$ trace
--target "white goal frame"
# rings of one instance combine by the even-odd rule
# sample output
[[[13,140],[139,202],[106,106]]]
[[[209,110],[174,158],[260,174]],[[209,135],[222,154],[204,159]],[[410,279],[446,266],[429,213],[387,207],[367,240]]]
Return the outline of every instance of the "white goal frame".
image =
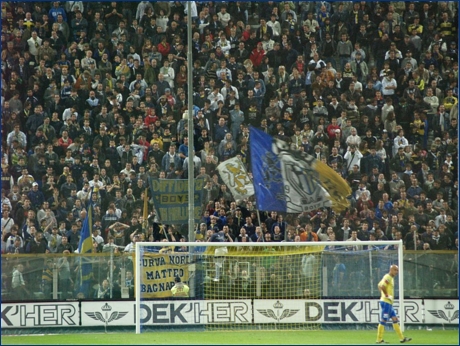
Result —
[[[256,242],[241,242],[236,243],[222,242],[170,242],[166,243],[156,242],[136,242],[135,247],[135,284],[136,314],[135,318],[136,324],[136,335],[141,333],[140,315],[141,299],[140,289],[141,279],[140,261],[141,247],[162,247],[166,245],[174,247],[177,246],[181,247],[185,246],[198,247],[265,247],[269,246],[284,247],[315,246],[363,246],[376,245],[380,246],[387,245],[398,245],[398,261],[399,271],[398,275],[399,293],[399,306],[398,311],[400,327],[404,333],[404,286],[403,273],[404,269],[403,264],[403,244],[402,240],[394,241],[385,240],[387,241],[346,241],[292,242],[264,242],[260,243]]]

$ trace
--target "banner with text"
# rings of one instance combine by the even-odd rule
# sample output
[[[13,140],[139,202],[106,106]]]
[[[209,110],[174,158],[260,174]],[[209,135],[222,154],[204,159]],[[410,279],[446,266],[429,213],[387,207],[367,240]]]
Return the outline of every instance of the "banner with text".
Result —
[[[238,324],[251,323],[252,317],[252,309],[251,300],[236,300],[214,301],[215,300],[203,301],[180,300],[176,301],[148,301],[141,303],[140,311],[141,315],[141,324],[146,325],[184,325],[217,324],[223,323],[234,324]],[[136,308],[134,302],[90,302],[82,301],[82,326],[116,326],[131,325],[135,324],[135,312]]]
[[[150,186],[156,210],[158,211],[161,222],[168,224],[179,224],[188,223],[188,207],[189,203],[188,188],[188,180],[160,179],[150,179]],[[193,198],[194,208],[194,217],[196,222],[200,222],[201,214],[202,190],[204,186],[204,179],[196,179],[194,184],[195,186],[195,190]]]
[[[180,277],[182,282],[188,284],[189,274],[188,270],[189,260],[189,255],[167,254],[161,254],[145,253],[143,256],[141,266],[141,285],[140,290],[141,294],[141,298],[157,298],[172,297],[171,289],[174,285],[174,280],[176,276]],[[166,246],[162,249],[168,252],[170,247]]]
[[[251,300],[238,300],[198,301],[195,300],[191,301],[149,301],[141,305],[141,324],[150,325],[171,325],[210,324],[221,324],[225,323],[232,324],[248,324],[252,322],[252,311]]]
[[[379,319],[379,305],[377,299],[351,300],[256,300],[251,305],[251,300],[167,300],[145,301],[141,303],[141,323],[145,325],[188,325],[211,324],[291,323],[317,323],[334,324],[338,323],[357,324],[377,324]],[[2,314],[1,328],[74,327],[85,326],[133,326],[135,322],[136,307],[134,301],[82,301],[80,308],[78,302],[16,303],[2,303]],[[398,304],[395,304],[397,314],[404,319],[404,323],[408,325],[436,324],[455,325],[459,324],[459,300],[425,300],[423,305],[421,299],[405,300],[405,312],[402,317],[398,310]]]
[[[78,302],[61,302],[33,303],[3,303],[2,301],[1,310],[1,328],[23,328],[46,327],[75,327],[79,325],[79,318],[80,314]]]
[[[373,323],[377,324],[379,320],[379,300],[365,300],[254,300],[254,323],[366,323]],[[404,324],[459,324],[459,304],[458,300],[425,300],[425,317],[423,317],[423,307],[422,300],[405,300]],[[398,310],[400,306],[396,301],[394,307],[399,317],[402,318]]]

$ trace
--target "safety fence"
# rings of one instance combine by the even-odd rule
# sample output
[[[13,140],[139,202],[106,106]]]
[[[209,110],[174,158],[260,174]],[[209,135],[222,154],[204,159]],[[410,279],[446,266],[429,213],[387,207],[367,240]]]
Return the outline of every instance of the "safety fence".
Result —
[[[36,255],[14,254],[2,255],[2,303],[10,301],[64,301],[73,299],[84,300],[102,299],[107,300],[134,299],[134,278],[133,253],[99,253],[81,256],[77,254],[63,255],[52,254]],[[366,265],[361,265],[355,256],[348,256],[346,252],[333,254],[323,253],[321,257],[321,267],[318,271],[320,286],[318,297],[322,299],[355,297],[370,298],[378,297],[377,285],[378,281],[388,269],[388,261],[383,259],[386,251],[364,252],[362,258],[366,260]],[[435,298],[458,299],[458,251],[404,251],[404,296],[410,298]],[[339,294],[329,285],[336,261],[343,263],[346,269],[343,276],[344,283]],[[197,275],[194,279],[204,281],[195,283],[195,287],[205,287],[200,292],[197,288],[195,297],[201,299],[220,299],[207,288],[206,275]],[[286,298],[270,296],[264,297],[249,293],[244,296],[249,299],[266,298]],[[158,272],[170,270],[167,263],[157,267]],[[298,297],[293,293],[292,298],[303,298],[301,291]],[[165,297],[160,292],[158,298]],[[239,298],[229,295],[228,298]],[[151,298],[155,300],[155,292]],[[368,263],[373,263],[371,267]]]

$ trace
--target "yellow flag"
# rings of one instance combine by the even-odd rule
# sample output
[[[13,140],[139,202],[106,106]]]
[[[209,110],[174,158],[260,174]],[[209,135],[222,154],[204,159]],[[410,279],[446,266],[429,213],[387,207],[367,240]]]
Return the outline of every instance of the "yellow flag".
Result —
[[[329,193],[332,204],[332,209],[336,211],[340,212],[344,210],[349,207],[349,200],[346,198],[351,195],[352,191],[351,188],[345,180],[336,172],[330,167],[326,164],[321,161],[317,160],[315,166],[315,168],[318,173],[321,184],[328,193]]]

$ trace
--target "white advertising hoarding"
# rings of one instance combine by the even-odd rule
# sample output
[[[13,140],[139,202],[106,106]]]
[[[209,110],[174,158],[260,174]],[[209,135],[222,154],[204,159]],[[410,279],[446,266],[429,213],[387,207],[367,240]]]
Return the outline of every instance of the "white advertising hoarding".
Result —
[[[141,324],[152,326],[159,325],[249,324],[254,323],[324,323],[377,324],[379,319],[379,305],[377,299],[335,300],[310,300],[306,299],[294,300],[247,300],[182,300],[144,301],[141,305]],[[2,303],[2,315],[1,328],[71,327],[104,326],[133,326],[135,322],[135,301],[84,301],[80,302],[18,303]],[[403,317],[398,310],[398,304],[394,304],[396,311],[405,324],[434,324],[459,325],[459,300],[425,300],[423,305],[420,299],[405,300],[405,312]]]
[[[134,309],[135,303],[131,301],[121,302],[123,301],[81,301],[81,316],[82,326],[103,326],[107,324],[107,326],[122,326],[135,324],[135,317]]]
[[[254,300],[254,323],[305,323],[305,306],[306,300]]]
[[[379,301],[366,299],[346,300],[305,300],[254,300],[254,323],[372,323],[379,323]],[[413,300],[405,300],[405,312],[403,317],[398,310],[398,303],[393,304],[399,317],[404,319],[405,324],[458,324],[459,312],[459,304],[458,300],[424,300],[425,317],[423,317],[423,309],[422,300],[417,299]]]
[[[188,325],[211,324],[245,324],[252,323],[252,305],[251,300],[227,300],[219,301],[215,300],[199,301],[195,300],[153,301],[145,301],[141,302],[141,323],[145,325]],[[82,325],[87,326],[118,325],[131,325],[135,324],[135,303],[130,301],[128,302],[86,302],[82,301]]]
[[[79,302],[50,302],[46,303],[2,303],[1,307],[2,313],[1,328],[23,328],[46,327],[71,327],[78,326],[80,313],[79,308]]]

